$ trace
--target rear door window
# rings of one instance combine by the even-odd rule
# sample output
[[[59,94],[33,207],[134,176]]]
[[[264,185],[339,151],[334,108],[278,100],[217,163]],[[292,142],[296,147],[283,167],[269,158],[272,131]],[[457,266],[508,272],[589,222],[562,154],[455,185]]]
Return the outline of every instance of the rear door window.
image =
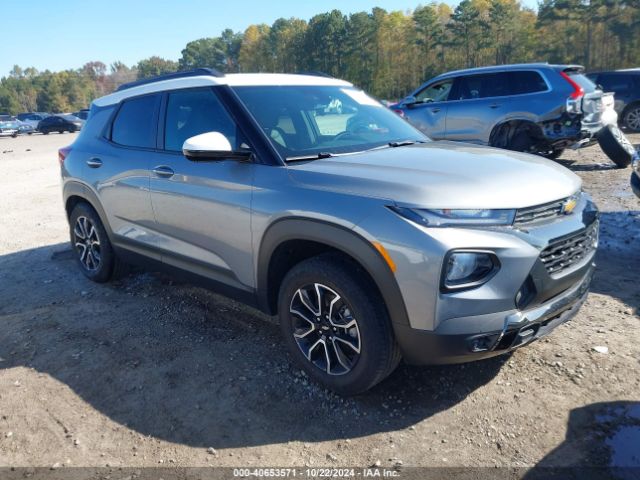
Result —
[[[461,100],[487,98],[505,96],[509,96],[509,81],[507,72],[492,73],[482,74],[459,77],[457,83],[455,97],[456,100]]]
[[[117,114],[112,126],[111,139],[114,143],[124,146],[140,148],[156,148],[157,113],[160,101],[160,94],[153,94],[124,101]]]
[[[548,91],[548,87],[545,81],[539,72],[533,71],[514,71],[510,73],[510,93],[516,95]]]

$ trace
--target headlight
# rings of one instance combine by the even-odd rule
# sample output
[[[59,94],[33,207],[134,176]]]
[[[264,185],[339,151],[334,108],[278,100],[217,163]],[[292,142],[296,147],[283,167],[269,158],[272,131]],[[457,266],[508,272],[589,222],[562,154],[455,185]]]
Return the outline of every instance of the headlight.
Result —
[[[512,225],[516,213],[516,209],[414,209],[394,206],[389,208],[393,211],[410,220],[421,225],[432,227],[468,226],[503,226]]]
[[[443,290],[448,291],[471,288],[474,288],[483,284],[490,280],[500,268],[499,262],[495,254],[491,252],[453,251],[447,255],[443,269],[443,275],[442,284]]]

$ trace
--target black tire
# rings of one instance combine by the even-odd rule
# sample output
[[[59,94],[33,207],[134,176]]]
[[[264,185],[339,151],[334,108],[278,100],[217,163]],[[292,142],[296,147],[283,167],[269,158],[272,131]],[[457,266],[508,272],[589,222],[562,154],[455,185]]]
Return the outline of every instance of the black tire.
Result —
[[[640,132],[640,103],[636,103],[626,108],[623,115],[622,123],[624,127],[633,132]]]
[[[91,280],[98,283],[103,283],[120,276],[126,271],[126,265],[117,258],[111,244],[106,231],[98,214],[89,204],[80,202],[74,207],[69,219],[71,245],[77,262],[84,275]],[[94,262],[89,261],[91,256]]]
[[[620,129],[614,125],[608,125],[601,129],[597,136],[598,143],[603,151],[610,159],[614,163],[620,168],[626,168],[631,162],[636,153],[635,149]]]
[[[42,134],[45,135],[47,135],[51,132],[44,130],[46,131],[42,131]]]
[[[531,152],[534,146],[535,142],[527,129],[522,128],[513,135],[508,143],[507,148],[509,150],[523,152]]]
[[[384,304],[376,288],[366,276],[359,272],[359,267],[343,257],[330,254],[325,254],[301,262],[288,272],[281,285],[278,302],[280,323],[285,342],[296,364],[314,380],[341,395],[355,395],[366,391],[387,377],[397,366],[401,357]],[[301,291],[322,292],[305,298],[315,307],[319,303],[317,298],[322,298],[326,308],[321,308],[318,315],[310,321],[290,312],[291,308],[304,311],[306,317],[317,315],[303,305]],[[304,344],[312,347],[307,349],[310,359],[303,353]],[[332,300],[332,310],[326,306],[328,299]],[[326,315],[327,311],[331,311],[331,320]],[[304,338],[294,338],[296,332]],[[351,328],[340,328],[341,324]]]
[[[64,134],[65,132],[65,130],[59,130],[58,133],[60,134]]]

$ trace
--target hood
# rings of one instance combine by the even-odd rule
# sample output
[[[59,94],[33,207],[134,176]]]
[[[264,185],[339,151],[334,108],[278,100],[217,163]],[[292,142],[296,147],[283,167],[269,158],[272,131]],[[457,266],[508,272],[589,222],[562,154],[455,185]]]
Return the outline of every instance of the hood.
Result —
[[[491,208],[495,209],[520,208],[542,204],[568,197],[581,188],[581,181],[579,177],[561,165],[541,157],[499,149],[454,142],[441,141],[373,151],[301,163],[290,163],[287,168],[293,181],[312,188],[389,200],[399,205],[429,208]]]

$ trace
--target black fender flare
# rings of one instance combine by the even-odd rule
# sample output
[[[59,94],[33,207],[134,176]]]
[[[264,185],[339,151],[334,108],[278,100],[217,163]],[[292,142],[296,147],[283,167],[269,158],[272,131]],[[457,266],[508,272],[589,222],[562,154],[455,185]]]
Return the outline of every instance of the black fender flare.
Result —
[[[354,231],[336,224],[314,219],[296,218],[286,218],[274,222],[266,231],[261,241],[257,262],[257,285],[258,301],[261,309],[271,314],[275,313],[270,305],[269,292],[269,269],[272,256],[278,247],[286,241],[297,240],[305,240],[324,244],[346,254],[355,260],[369,275],[373,280],[382,296],[391,320],[393,324],[409,325],[409,320],[402,295],[394,274],[381,255],[370,242]]]

